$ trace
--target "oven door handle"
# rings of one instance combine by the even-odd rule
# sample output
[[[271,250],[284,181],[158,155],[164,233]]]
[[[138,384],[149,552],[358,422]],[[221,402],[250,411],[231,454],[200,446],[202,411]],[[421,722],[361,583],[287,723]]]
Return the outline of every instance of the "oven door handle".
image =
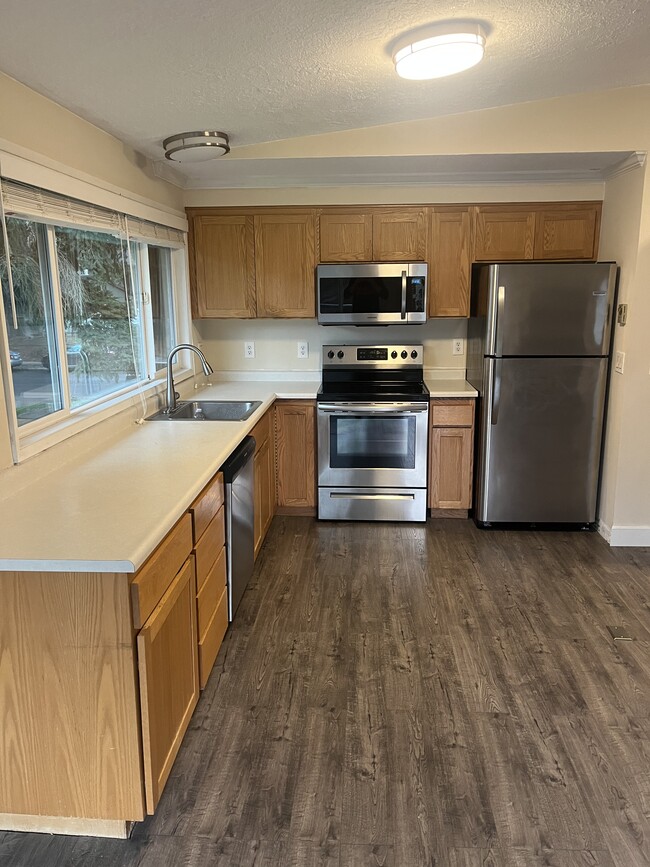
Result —
[[[330,414],[351,415],[375,415],[384,414],[401,415],[409,415],[419,413],[426,413],[429,409],[428,404],[416,405],[390,404],[360,404],[356,405],[348,404],[318,404],[317,408],[319,412]]]
[[[407,287],[407,271],[402,269],[401,276],[401,319],[404,320],[406,319]]]

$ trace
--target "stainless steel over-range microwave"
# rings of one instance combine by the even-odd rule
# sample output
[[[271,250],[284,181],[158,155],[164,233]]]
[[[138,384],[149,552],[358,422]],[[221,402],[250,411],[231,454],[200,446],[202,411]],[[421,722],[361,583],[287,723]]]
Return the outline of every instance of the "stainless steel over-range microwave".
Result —
[[[316,272],[318,312],[318,323],[325,325],[362,325],[415,324],[427,322],[427,265],[422,263],[353,263],[351,264],[319,265]]]

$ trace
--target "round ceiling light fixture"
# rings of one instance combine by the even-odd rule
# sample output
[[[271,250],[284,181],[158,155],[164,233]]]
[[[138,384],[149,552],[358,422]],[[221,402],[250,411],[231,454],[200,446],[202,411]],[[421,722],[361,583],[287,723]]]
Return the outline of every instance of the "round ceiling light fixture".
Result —
[[[167,138],[162,142],[165,150],[165,157],[169,160],[181,163],[194,163],[203,162],[229,153],[230,149],[228,134],[213,130],[187,132],[174,135]]]
[[[409,38],[398,43],[393,54],[393,60],[398,75],[406,79],[415,80],[425,80],[452,75],[470,68],[480,62],[483,57],[486,39],[485,31],[478,23],[454,22],[429,27],[418,31]]]

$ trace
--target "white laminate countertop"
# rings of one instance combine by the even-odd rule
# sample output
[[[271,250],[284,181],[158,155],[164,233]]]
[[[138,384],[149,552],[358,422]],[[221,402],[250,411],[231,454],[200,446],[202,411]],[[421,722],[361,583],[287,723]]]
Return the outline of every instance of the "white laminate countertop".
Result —
[[[56,448],[38,457],[44,466],[41,479],[26,486],[13,482],[12,468],[3,472],[0,502],[0,571],[136,572],[239,443],[254,426],[275,399],[315,399],[319,381],[278,380],[222,382],[200,391],[200,398],[216,400],[259,400],[263,403],[246,422],[224,422],[162,421],[131,425],[118,438],[58,467]],[[428,380],[432,397],[471,397],[477,394],[464,380]]]

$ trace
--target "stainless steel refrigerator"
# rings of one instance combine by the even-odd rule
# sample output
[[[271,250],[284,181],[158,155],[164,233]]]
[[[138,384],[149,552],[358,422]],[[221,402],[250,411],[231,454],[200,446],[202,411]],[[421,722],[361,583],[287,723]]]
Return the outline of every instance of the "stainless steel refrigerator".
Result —
[[[601,450],[618,266],[611,263],[505,263],[475,266],[472,278],[472,305],[468,331],[468,381],[479,390],[478,436],[474,517],[479,524],[508,523],[566,523],[588,525],[596,520]]]

